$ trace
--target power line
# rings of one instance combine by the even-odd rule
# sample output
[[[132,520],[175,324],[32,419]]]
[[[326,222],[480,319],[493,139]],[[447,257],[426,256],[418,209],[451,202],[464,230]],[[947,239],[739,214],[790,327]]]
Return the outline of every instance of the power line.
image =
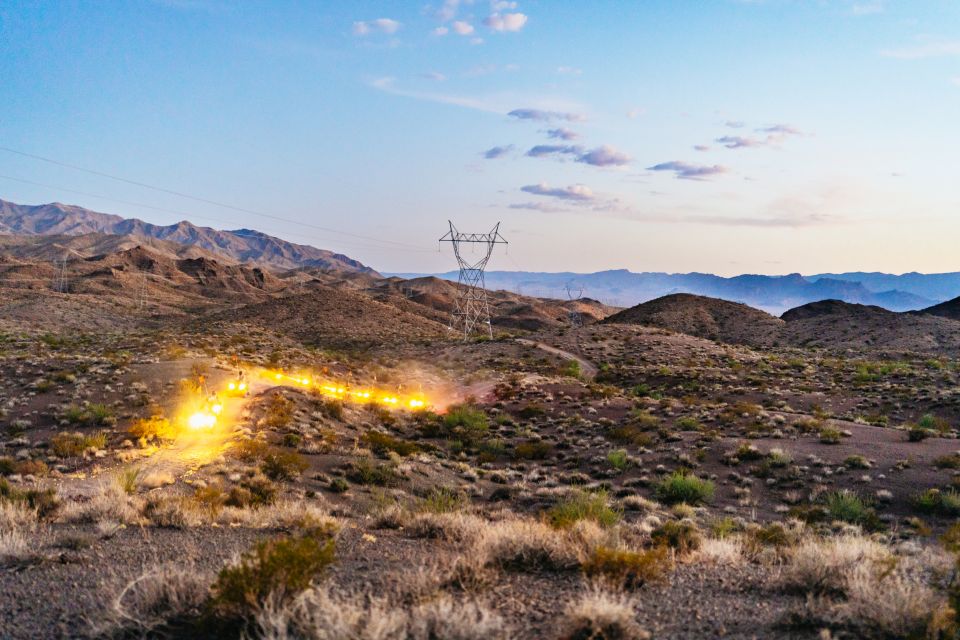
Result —
[[[55,165],[110,179],[128,184],[211,205],[257,216],[312,228],[327,232],[365,240],[400,246],[412,247],[418,249],[423,248],[411,244],[377,238],[360,234],[353,233],[282,217],[267,213],[223,203],[205,198],[191,195],[186,193],[153,185],[100,171],[17,150],[0,145],[0,150],[17,155],[49,163]]]

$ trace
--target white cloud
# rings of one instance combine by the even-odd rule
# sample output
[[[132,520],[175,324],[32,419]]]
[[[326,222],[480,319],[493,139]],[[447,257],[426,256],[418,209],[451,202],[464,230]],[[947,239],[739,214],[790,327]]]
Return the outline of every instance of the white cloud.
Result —
[[[594,200],[595,196],[591,188],[582,184],[577,184],[566,187],[551,187],[545,183],[541,183],[534,185],[528,185],[521,187],[521,191],[535,195],[552,197],[564,200],[587,201]]]
[[[435,71],[420,73],[420,77],[430,80],[441,82],[446,80],[448,78],[443,74]]]
[[[467,22],[463,21],[454,21],[451,26],[454,32],[459,35],[464,36],[472,34],[474,31],[474,27]]]
[[[375,32],[390,34],[396,33],[401,28],[401,23],[395,20],[388,18],[380,18],[370,21],[358,21],[353,23],[352,31],[354,35],[361,36],[365,36]]]
[[[445,26],[441,26],[433,29],[432,34],[436,36],[444,36],[449,33],[449,29]]]
[[[582,75],[582,70],[578,68],[569,66],[559,66],[556,70],[558,74],[569,75]]]
[[[524,27],[528,19],[527,15],[519,13],[493,13],[484,20],[484,24],[492,30],[499,32],[518,32]]]

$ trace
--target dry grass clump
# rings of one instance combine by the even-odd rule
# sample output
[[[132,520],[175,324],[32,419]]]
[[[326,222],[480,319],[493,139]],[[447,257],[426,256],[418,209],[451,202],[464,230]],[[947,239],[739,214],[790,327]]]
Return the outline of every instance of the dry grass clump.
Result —
[[[444,593],[425,603],[408,608],[392,605],[385,600],[357,593],[337,594],[327,588],[319,587],[308,590],[291,603],[285,604],[271,598],[254,618],[256,636],[265,640],[285,640],[289,638],[308,640],[423,640],[497,640],[511,637],[511,632],[504,619],[481,600],[458,599]]]
[[[567,640],[643,640],[651,636],[637,624],[634,604],[630,597],[620,592],[591,588],[576,600],[568,604],[561,625],[561,637]]]
[[[141,575],[124,585],[109,603],[101,618],[94,624],[93,635],[97,636],[118,635],[143,636],[176,622],[197,617],[201,612],[210,594],[210,577],[199,574],[194,568],[159,565],[145,570]]]
[[[559,531],[541,522],[522,519],[516,519],[491,523],[485,528],[472,553],[476,557],[482,559],[483,564],[515,570],[535,570],[539,569],[560,571],[576,569],[579,565],[580,555],[580,546],[571,534]]]
[[[947,602],[930,584],[934,570],[929,564],[930,558],[897,555],[890,549],[879,543],[858,535],[847,535],[830,540],[807,540],[793,549],[779,581],[779,586],[804,591],[809,597],[803,609],[792,614],[796,621],[805,624],[820,624],[848,630],[860,637],[923,637],[942,615]]]
[[[417,514],[411,518],[407,526],[408,534],[418,538],[428,538],[441,539],[453,542],[470,544],[475,543],[483,536],[487,528],[491,526],[485,519],[474,515],[460,512],[440,513],[425,512]]]
[[[717,565],[736,565],[743,561],[745,552],[743,543],[739,538],[733,537],[723,538],[705,538],[692,558],[697,561]]]
[[[893,558],[892,554],[886,546],[863,536],[855,535],[846,535],[826,540],[811,538],[804,540],[788,553],[787,560],[779,579],[779,585],[784,588],[817,594],[837,594],[845,591],[849,574],[857,566],[863,564],[876,565],[882,563],[888,564]]]
[[[88,523],[111,522],[119,524],[135,524],[141,520],[141,512],[143,501],[137,497],[128,495],[116,482],[101,483],[94,494],[88,499],[82,502],[63,498],[63,505],[57,520],[68,523]]]

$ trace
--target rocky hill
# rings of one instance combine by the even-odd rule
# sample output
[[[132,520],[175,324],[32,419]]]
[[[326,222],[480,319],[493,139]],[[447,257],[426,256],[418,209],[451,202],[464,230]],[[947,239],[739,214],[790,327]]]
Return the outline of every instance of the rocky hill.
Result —
[[[637,324],[662,328],[672,331],[732,344],[769,345],[777,341],[785,321],[746,305],[713,298],[688,294],[672,294],[626,309],[605,319],[606,324]]]
[[[347,256],[307,245],[293,243],[250,229],[226,231],[197,226],[187,221],[165,226],[148,223],[138,219],[126,219],[116,215],[96,212],[80,207],[58,203],[30,206],[0,200],[0,233],[23,235],[67,235],[108,234],[140,239],[146,238],[164,240],[213,252],[235,262],[249,262],[273,269],[292,269],[300,267],[309,267],[332,271],[375,273],[372,269]]]

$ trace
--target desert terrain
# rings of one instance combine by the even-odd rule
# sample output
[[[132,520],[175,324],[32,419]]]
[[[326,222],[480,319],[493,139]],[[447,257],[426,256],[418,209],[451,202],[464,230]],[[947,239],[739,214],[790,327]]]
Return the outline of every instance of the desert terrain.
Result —
[[[491,291],[494,336],[464,340],[446,327],[458,285],[434,279],[404,280],[353,267],[279,269],[168,241],[82,234],[78,236],[6,236],[0,248],[0,474],[0,626],[3,637],[511,638],[682,638],[949,637],[954,633],[956,518],[960,515],[958,421],[960,322],[945,312],[904,314],[833,301],[806,305],[777,318],[743,305],[688,295],[669,296],[626,310]],[[580,311],[584,327],[570,327],[569,311]]]

